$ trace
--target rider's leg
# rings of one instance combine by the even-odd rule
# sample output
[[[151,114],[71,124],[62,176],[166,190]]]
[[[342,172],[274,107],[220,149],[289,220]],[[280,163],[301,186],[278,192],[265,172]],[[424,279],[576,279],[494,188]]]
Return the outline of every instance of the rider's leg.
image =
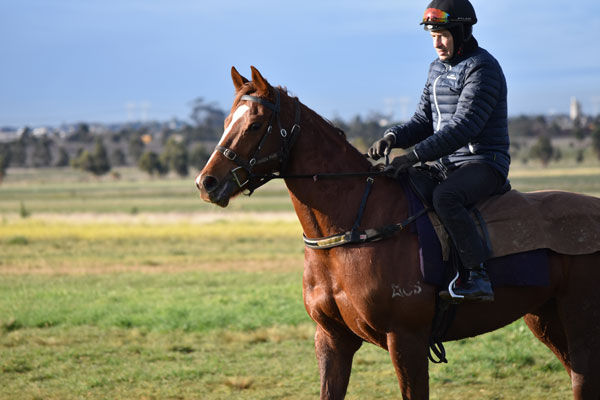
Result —
[[[477,231],[476,225],[466,209],[476,203],[500,191],[505,183],[504,177],[491,166],[481,163],[466,164],[451,172],[446,180],[436,187],[433,196],[433,206],[440,219],[446,228],[454,243],[463,265],[467,271],[467,276],[462,279],[462,283],[454,291],[457,295],[462,296],[467,300],[493,300],[493,291],[483,264],[488,255],[484,245]]]

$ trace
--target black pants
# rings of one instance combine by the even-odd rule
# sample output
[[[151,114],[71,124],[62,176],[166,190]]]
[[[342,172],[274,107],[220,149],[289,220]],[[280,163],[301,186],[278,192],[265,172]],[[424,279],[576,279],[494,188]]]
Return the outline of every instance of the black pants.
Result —
[[[448,232],[456,247],[464,267],[469,268],[477,266],[484,262],[488,256],[485,246],[477,231],[476,226],[468,211],[471,206],[483,199],[506,190],[505,186],[506,180],[499,171],[487,164],[479,163],[468,163],[450,172],[446,180],[439,184],[433,192],[433,205],[436,212]]]

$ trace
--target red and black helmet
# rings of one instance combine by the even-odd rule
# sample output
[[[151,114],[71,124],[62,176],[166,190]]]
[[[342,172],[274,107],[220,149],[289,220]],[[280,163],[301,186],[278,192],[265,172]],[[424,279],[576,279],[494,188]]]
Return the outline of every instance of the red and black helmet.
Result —
[[[478,21],[473,7],[469,0],[432,0],[429,4],[424,14],[421,25],[425,25],[424,28],[429,31],[448,30],[454,27],[461,25],[470,27]]]

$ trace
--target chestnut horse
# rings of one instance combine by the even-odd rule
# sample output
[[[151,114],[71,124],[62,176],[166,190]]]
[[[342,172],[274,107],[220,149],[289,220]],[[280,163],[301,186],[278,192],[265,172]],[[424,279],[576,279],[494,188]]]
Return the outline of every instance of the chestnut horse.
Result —
[[[340,399],[345,396],[350,375],[353,356],[364,340],[389,351],[404,399],[427,399],[429,395],[428,372],[428,348],[436,297],[436,287],[423,282],[420,266],[418,241],[415,234],[406,229],[383,241],[342,246],[325,250],[306,248],[303,281],[303,293],[306,310],[316,324],[315,344],[320,374],[322,399]],[[214,153],[196,179],[203,200],[226,207],[230,199],[244,190],[251,192],[267,180],[270,173],[299,177],[326,173],[370,172],[371,165],[360,152],[348,143],[343,133],[280,87],[272,87],[253,66],[251,82],[231,68],[236,95],[230,114],[225,122],[225,131]],[[447,341],[476,336],[502,327],[523,316],[534,335],[554,352],[570,376],[575,399],[600,399],[600,292],[597,286],[600,281],[600,253],[578,256],[549,253],[550,285],[546,287],[503,287],[495,289],[495,301],[487,303],[464,303],[458,307],[455,319],[443,339]],[[365,188],[365,177],[346,177],[342,179],[284,179],[306,238],[321,238],[345,232],[353,225]],[[408,219],[408,202],[403,190],[396,181],[379,175],[375,180],[365,208],[361,226],[367,228],[380,227]]]

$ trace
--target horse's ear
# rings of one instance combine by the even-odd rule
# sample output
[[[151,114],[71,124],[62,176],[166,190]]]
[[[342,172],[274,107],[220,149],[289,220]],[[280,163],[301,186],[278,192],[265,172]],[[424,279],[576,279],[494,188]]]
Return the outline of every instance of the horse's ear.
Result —
[[[252,74],[252,80],[258,92],[261,93],[265,94],[269,93],[270,85],[267,81],[254,66],[251,66]]]
[[[231,70],[231,74],[234,86],[236,90],[237,91],[238,91],[242,88],[244,84],[248,82],[248,79],[247,79],[240,74],[239,73],[236,69],[236,68],[232,66]]]

